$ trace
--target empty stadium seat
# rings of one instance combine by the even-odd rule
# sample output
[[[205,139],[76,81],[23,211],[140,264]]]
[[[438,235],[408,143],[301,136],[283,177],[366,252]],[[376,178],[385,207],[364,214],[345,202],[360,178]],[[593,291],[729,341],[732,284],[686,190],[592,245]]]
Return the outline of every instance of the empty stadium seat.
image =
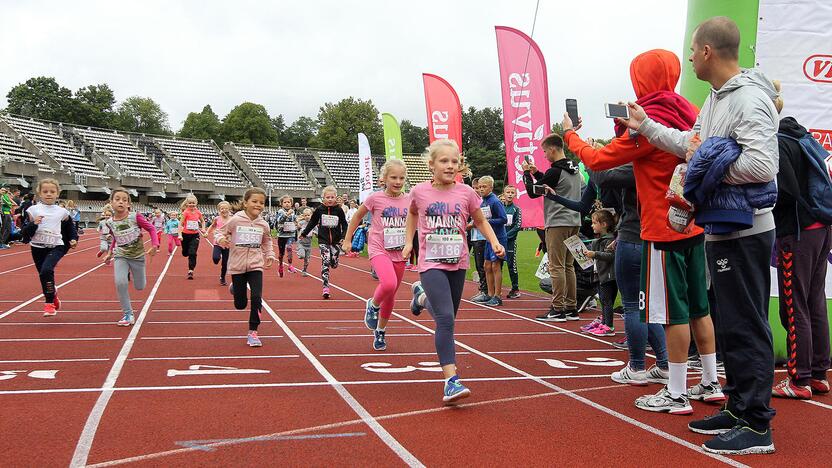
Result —
[[[125,135],[114,132],[89,129],[75,128],[75,133],[81,137],[97,151],[106,153],[119,167],[124,174],[135,177],[149,178],[158,183],[172,183],[171,179],[129,140]]]
[[[180,139],[157,138],[153,139],[172,156],[178,160],[194,179],[201,181],[209,181],[219,186],[232,187],[244,187],[250,184],[244,180],[241,175],[223,153],[219,152],[215,146],[209,141],[204,141]]]
[[[235,145],[237,151],[265,184],[277,189],[288,190],[309,190],[309,183],[301,168],[287,150],[280,148],[260,146],[249,146]]]

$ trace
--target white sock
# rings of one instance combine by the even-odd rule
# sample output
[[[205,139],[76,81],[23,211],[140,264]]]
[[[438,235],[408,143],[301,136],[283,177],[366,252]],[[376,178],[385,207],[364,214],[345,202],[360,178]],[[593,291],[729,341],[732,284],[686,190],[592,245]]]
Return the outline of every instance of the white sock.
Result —
[[[668,389],[673,398],[677,398],[686,393],[687,391],[686,381],[687,373],[687,362],[680,363],[668,362],[669,370],[669,378]]]
[[[376,330],[377,331],[381,332],[385,332],[386,331],[386,327],[383,328],[383,327],[378,326]]]
[[[417,298],[417,302],[420,306],[424,306],[426,301],[426,294],[422,293]]]
[[[700,354],[700,357],[702,365],[702,384],[708,385],[718,381],[717,377],[716,360],[716,356],[715,352],[710,354]]]

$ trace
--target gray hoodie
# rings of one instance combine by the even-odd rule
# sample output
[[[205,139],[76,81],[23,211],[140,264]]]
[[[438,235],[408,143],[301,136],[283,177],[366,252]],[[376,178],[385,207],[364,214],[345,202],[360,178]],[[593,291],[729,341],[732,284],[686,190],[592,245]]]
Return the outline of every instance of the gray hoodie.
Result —
[[[699,114],[692,130],[684,132],[666,127],[648,118],[642,124],[639,130],[654,146],[684,158],[690,140],[696,132],[703,141],[712,136],[734,138],[742,149],[742,153],[726,174],[723,182],[734,185],[774,181],[778,172],[779,156],[777,136],[779,116],[773,102],[777,93],[772,83],[758,69],[743,69],[740,73],[731,78],[718,90],[712,89]],[[707,240],[723,240],[750,236],[775,229],[771,208],[755,211],[754,227],[746,230],[719,236],[707,236]]]

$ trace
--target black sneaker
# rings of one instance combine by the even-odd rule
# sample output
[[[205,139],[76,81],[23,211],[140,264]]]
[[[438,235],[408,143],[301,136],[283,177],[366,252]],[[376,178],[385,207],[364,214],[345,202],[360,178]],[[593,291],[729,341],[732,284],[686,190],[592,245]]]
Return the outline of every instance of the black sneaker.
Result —
[[[731,430],[736,424],[738,420],[729,410],[723,409],[711,416],[707,416],[703,419],[690,422],[688,425],[689,430],[696,433],[710,435],[717,435],[725,433]]]
[[[579,314],[578,314],[577,310],[573,309],[565,312],[565,319],[569,321],[575,321],[580,320]]]
[[[506,297],[509,299],[517,299],[521,297],[521,296],[520,292],[516,289],[512,289],[508,294]]]
[[[562,322],[566,322],[566,314],[562,311],[560,312],[556,311],[552,308],[550,308],[547,313],[536,316],[536,320],[543,321]]]
[[[776,451],[772,440],[770,428],[763,432],[759,432],[749,427],[746,422],[740,419],[734,427],[727,432],[719,435],[703,444],[702,447],[707,452],[725,455],[768,454]]]

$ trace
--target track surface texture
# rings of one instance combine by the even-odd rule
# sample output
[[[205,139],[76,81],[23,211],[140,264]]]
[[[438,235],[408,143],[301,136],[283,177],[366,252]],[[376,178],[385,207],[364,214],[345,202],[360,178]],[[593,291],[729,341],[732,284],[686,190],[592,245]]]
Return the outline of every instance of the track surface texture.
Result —
[[[694,402],[694,416],[674,416],[642,412],[632,405],[636,396],[657,391],[659,386],[635,387],[613,383],[608,374],[623,367],[628,355],[610,345],[615,338],[595,338],[578,333],[578,327],[595,316],[585,312],[580,322],[542,323],[532,319],[547,308],[547,298],[529,293],[496,309],[463,301],[456,325],[458,371],[473,395],[454,407],[442,406],[442,378],[433,345],[434,324],[427,312],[416,318],[409,313],[410,283],[417,280],[417,273],[406,273],[387,332],[388,348],[383,352],[372,351],[372,334],[363,325],[364,301],[376,288],[366,258],[341,258],[341,266],[332,272],[332,299],[322,300],[318,258],[312,258],[309,278],[289,273],[278,279],[276,267],[265,272],[262,348],[246,347],[247,311],[235,311],[228,289],[217,284],[219,268],[210,262],[210,243],[202,242],[194,281],[186,281],[186,258],[163,251],[147,265],[147,288],[131,292],[138,323],[127,329],[114,324],[121,317],[110,266],[101,266],[96,256],[97,238],[89,233],[58,266],[56,279],[63,306],[56,318],[42,318],[42,300],[28,246],[16,246],[0,253],[0,452],[3,466],[204,466],[209,465],[414,466],[694,466],[830,466],[832,397],[816,396],[813,402],[774,400],[776,454],[729,458],[705,454],[699,447],[708,438],[687,431],[687,422],[715,412],[716,406]],[[464,299],[476,293],[474,283],[467,283]],[[698,374],[690,372],[690,384],[698,382]]]

